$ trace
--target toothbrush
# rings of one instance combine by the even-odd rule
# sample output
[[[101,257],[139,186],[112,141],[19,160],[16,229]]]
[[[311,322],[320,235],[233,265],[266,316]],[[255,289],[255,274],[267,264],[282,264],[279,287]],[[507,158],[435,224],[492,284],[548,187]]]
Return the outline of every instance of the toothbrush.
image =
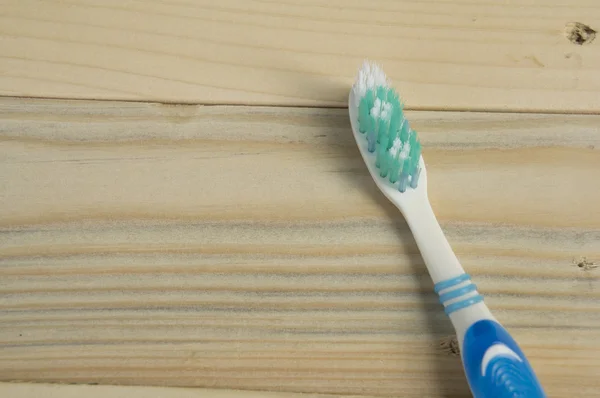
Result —
[[[474,398],[493,397],[523,397],[534,398],[546,396],[530,364],[516,342],[494,317],[484,302],[470,276],[463,269],[443,233],[428,200],[426,167],[421,152],[421,145],[417,135],[404,116],[402,103],[397,93],[391,86],[383,70],[377,64],[365,62],[349,94],[349,112],[352,130],[361,154],[371,175],[382,192],[403,214],[412,232],[434,284],[434,289],[455,329],[465,373]]]

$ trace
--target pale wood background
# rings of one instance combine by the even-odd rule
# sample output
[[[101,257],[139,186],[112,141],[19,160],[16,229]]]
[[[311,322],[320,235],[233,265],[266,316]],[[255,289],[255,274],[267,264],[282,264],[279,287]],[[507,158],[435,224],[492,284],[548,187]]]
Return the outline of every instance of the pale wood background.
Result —
[[[584,112],[600,112],[600,54],[597,41],[580,47],[566,39],[563,28],[571,22],[581,22],[600,30],[600,3],[596,0],[431,0],[423,1],[393,0],[0,0],[0,94],[70,98],[93,98],[208,103],[286,105],[344,105],[349,85],[363,59],[370,58],[381,62],[402,92],[411,108],[432,109],[526,110]]]
[[[0,248],[0,379],[9,380],[187,386],[386,396],[467,396],[467,390],[458,357],[443,352],[438,345],[453,332],[440,307],[413,240],[401,216],[377,190],[361,162],[343,109],[177,106],[156,104],[5,99],[1,101],[0,181],[2,244]],[[596,131],[600,116],[411,112],[409,116],[422,135],[430,178],[430,197],[453,247],[486,296],[488,303],[523,345],[551,396],[569,396],[568,390],[576,387],[577,395],[596,396],[600,349],[600,274],[573,266],[571,259],[586,255],[590,260],[600,258],[600,185],[594,182],[600,167],[600,136]]]
[[[600,396],[597,377],[600,366],[600,270],[573,265],[581,257],[600,263],[600,91],[600,39],[579,47],[566,39],[563,28],[573,20],[600,28],[600,3],[592,0],[521,0],[508,2],[457,0],[399,1],[379,0],[222,0],[0,0],[0,381],[176,386],[379,397],[468,397],[459,358],[443,349],[454,333],[437,300],[411,234],[399,213],[376,190],[352,140],[345,101],[354,74],[365,57],[381,62],[406,100],[410,116],[424,143],[432,204],[451,243],[497,316],[516,335],[552,397]],[[29,398],[28,393],[49,396],[45,386],[1,386],[0,395]],[[65,387],[54,394],[93,394],[85,387]],[[163,390],[119,390],[119,394],[168,394]],[[223,397],[245,397],[230,389]]]
[[[349,396],[314,394],[267,392],[262,391],[258,392],[234,390],[227,390],[188,388],[178,388],[131,386],[100,386],[17,383],[0,383],[0,395],[8,397],[31,398],[104,398],[108,397],[115,398],[354,398]]]

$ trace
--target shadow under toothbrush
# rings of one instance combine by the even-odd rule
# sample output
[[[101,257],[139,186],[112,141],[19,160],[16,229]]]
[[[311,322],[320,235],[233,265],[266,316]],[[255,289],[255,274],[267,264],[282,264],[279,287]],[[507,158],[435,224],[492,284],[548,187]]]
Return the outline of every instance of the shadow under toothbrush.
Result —
[[[319,120],[320,124],[324,124],[327,130],[326,137],[326,144],[328,148],[335,151],[335,157],[340,177],[348,179],[349,184],[367,194],[385,211],[386,218],[394,223],[399,245],[403,246],[404,252],[414,254],[410,256],[409,267],[418,284],[417,290],[420,295],[420,310],[425,315],[428,328],[427,334],[431,336],[432,351],[437,355],[433,361],[437,378],[431,381],[437,383],[437,389],[440,395],[447,398],[470,397],[471,393],[467,384],[459,356],[440,349],[441,342],[446,338],[454,335],[454,330],[442,307],[433,291],[433,285],[408,225],[399,211],[379,190],[368,171],[357,147],[352,133],[347,110],[332,110],[326,120]],[[323,118],[323,114],[320,110],[317,118]]]

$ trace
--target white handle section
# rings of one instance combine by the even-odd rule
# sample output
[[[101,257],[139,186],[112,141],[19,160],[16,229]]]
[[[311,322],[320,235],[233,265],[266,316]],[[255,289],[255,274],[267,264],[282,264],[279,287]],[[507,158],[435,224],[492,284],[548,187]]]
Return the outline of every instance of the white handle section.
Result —
[[[460,345],[465,332],[473,323],[484,319],[491,320],[495,319],[483,301],[476,289],[463,289],[471,284],[469,276],[465,272],[445,236],[434,214],[425,194],[425,198],[419,202],[412,202],[404,215],[409,225],[434,284],[449,281],[461,276],[469,278],[463,282],[442,289],[438,292],[455,329]],[[460,293],[461,290],[465,292],[445,301],[444,297],[453,292]],[[451,306],[459,306],[460,310],[451,310]],[[464,300],[480,298],[470,303]],[[469,304],[463,306],[460,302]]]
[[[403,214],[408,223],[433,282],[436,283],[457,277],[465,272],[447,240],[435,216],[432,208],[426,197],[419,202],[413,201]]]

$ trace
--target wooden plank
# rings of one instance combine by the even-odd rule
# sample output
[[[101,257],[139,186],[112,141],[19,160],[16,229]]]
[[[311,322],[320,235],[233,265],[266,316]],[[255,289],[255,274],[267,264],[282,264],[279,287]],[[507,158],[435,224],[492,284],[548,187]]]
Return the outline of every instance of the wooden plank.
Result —
[[[576,21],[598,31],[600,24],[600,5],[596,0],[484,1],[434,0],[430,1],[346,0],[275,1],[271,0],[128,0],[63,0],[59,1],[3,0],[0,12],[0,95],[71,98],[114,99],[215,104],[312,105],[339,106],[345,104],[349,85],[364,58],[369,58],[382,63],[412,109],[455,109],[586,112],[600,112],[600,53],[592,35],[584,34],[579,38],[590,41],[582,46],[567,39]]]
[[[340,109],[176,106],[156,104],[2,99],[0,111],[0,380],[176,386],[405,397],[466,396],[467,389],[458,358],[442,348],[453,330],[439,306],[412,237],[401,216],[374,187],[353,142],[346,111]],[[600,162],[600,116],[431,112],[409,112],[424,142],[432,203],[459,258],[476,279],[492,310],[520,340],[551,396],[600,396],[595,379],[600,362],[600,297],[598,269],[574,266],[572,259],[586,256],[589,262],[600,260],[600,214],[597,209],[600,186],[596,181]]]
[[[341,396],[289,393],[257,392],[233,390],[196,389],[132,386],[101,386],[79,385],[36,384],[18,383],[0,383],[0,396],[18,398],[78,398],[82,397],[91,398],[102,398],[106,397],[117,398],[369,398],[364,396],[359,397]]]

